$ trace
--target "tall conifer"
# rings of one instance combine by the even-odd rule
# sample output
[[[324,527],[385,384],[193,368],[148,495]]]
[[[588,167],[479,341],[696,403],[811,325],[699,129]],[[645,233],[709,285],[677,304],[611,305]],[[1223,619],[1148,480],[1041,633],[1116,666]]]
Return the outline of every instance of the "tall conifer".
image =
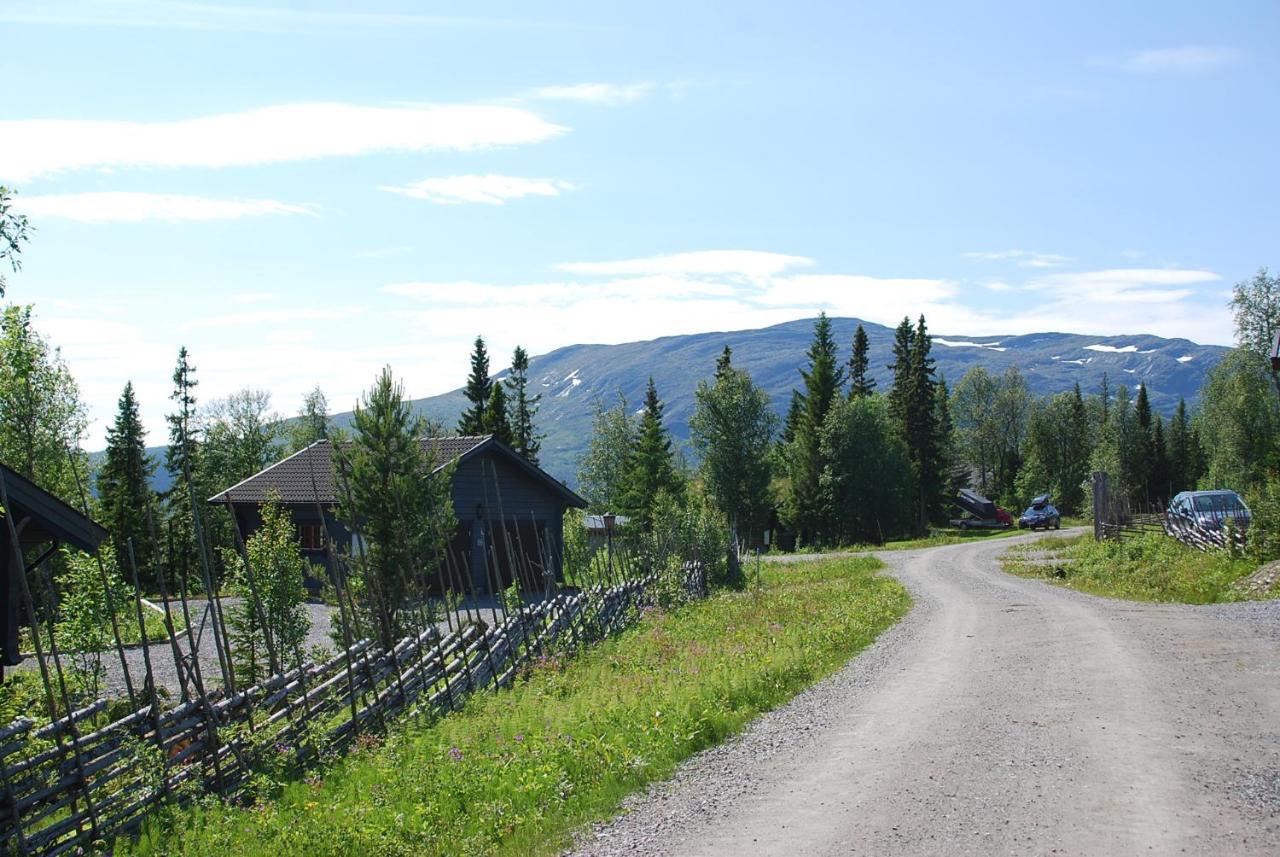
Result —
[[[128,546],[132,540],[140,578],[150,581],[150,569],[154,553],[146,514],[154,497],[149,483],[156,467],[146,454],[145,436],[133,387],[129,381],[122,392],[114,424],[107,430],[105,460],[97,476],[97,488],[104,519],[110,530],[116,554],[122,563],[128,563]]]
[[[464,390],[464,394],[470,405],[462,414],[459,422],[458,431],[460,435],[467,436],[481,435],[487,433],[488,429],[486,418],[492,394],[493,382],[489,374],[489,359],[484,341],[481,336],[477,336],[471,358],[471,368]]]
[[[508,403],[505,392],[505,386],[499,382],[491,385],[490,399],[484,415],[485,433],[491,434],[498,440],[508,445],[513,445],[514,437],[508,411]]]
[[[663,406],[658,396],[653,378],[650,376],[638,435],[626,467],[626,482],[623,498],[624,511],[646,530],[652,528],[654,511],[660,491],[679,497],[683,492],[683,481],[675,466],[670,436],[663,424]]]
[[[849,396],[856,398],[864,398],[873,394],[876,387],[876,381],[869,376],[869,339],[862,324],[859,324],[855,331],[849,368],[850,387]]]
[[[531,463],[537,463],[541,444],[541,436],[535,431],[534,420],[541,397],[541,393],[530,396],[528,392],[528,378],[529,358],[524,348],[517,346],[513,354],[510,376],[504,381],[510,389],[511,394],[509,398],[511,419],[512,446]]]

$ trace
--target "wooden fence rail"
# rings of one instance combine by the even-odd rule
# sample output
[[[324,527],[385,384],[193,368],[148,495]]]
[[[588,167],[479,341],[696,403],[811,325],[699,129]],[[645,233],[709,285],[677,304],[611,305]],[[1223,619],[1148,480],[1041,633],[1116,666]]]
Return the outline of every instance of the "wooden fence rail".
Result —
[[[441,717],[478,690],[510,686],[521,667],[549,649],[579,646],[615,633],[633,621],[654,589],[657,577],[650,575],[558,594],[509,613],[491,627],[473,621],[444,634],[433,626],[400,641],[389,652],[364,639],[324,662],[309,662],[228,695],[216,690],[163,711],[148,703],[101,728],[91,728],[108,706],[103,699],[38,729],[31,719],[20,719],[0,730],[0,842],[16,854],[62,854],[136,830],[156,804],[184,800],[206,791],[234,797],[271,754],[288,754],[304,763],[320,752],[341,752],[362,733],[409,712]],[[689,592],[705,593],[702,567],[696,563],[684,566]]]

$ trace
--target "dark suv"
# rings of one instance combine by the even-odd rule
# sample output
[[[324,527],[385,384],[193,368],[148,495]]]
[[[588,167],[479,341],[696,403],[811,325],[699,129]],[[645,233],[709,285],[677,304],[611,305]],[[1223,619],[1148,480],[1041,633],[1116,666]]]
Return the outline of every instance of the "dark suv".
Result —
[[[1228,519],[1233,520],[1236,528],[1245,529],[1251,521],[1252,515],[1248,507],[1236,492],[1229,490],[1210,490],[1206,491],[1188,491],[1177,494],[1171,502],[1168,511],[1169,518],[1187,525],[1213,530],[1220,530]]]
[[[1034,497],[1031,505],[1018,520],[1018,528],[1023,529],[1051,528],[1060,529],[1060,513],[1050,502],[1050,496],[1047,494]]]

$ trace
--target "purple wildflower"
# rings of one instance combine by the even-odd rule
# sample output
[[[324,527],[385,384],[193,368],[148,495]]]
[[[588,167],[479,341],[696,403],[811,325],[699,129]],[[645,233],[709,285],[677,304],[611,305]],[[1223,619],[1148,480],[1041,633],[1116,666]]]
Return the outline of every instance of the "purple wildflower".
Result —
[[[463,756],[462,751],[457,747],[455,746],[450,748],[449,753],[450,757],[455,761],[460,761]]]

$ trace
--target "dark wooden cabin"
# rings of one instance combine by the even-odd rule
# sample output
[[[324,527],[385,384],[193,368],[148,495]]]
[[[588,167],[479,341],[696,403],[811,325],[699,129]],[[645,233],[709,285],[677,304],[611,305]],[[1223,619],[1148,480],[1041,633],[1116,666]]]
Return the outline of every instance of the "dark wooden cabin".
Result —
[[[433,588],[463,588],[482,593],[491,592],[496,584],[505,587],[518,575],[524,588],[541,589],[549,576],[563,581],[563,518],[566,508],[584,508],[585,500],[492,436],[423,438],[422,443],[436,463],[437,473],[453,463],[451,491],[457,527],[450,549],[450,566],[443,575],[431,574]],[[246,539],[261,523],[260,508],[272,491],[278,494],[297,526],[301,551],[315,565],[318,579],[326,579],[331,546],[348,555],[353,550],[352,535],[336,517],[332,443],[323,439],[209,499],[209,503],[230,507]]]
[[[17,665],[22,659],[19,649],[19,631],[23,615],[22,576],[34,570],[64,544],[89,552],[95,551],[108,535],[106,530],[72,507],[5,465],[0,464],[0,506],[4,506],[4,515],[0,523],[0,591],[5,599],[0,610],[0,682],[3,678],[3,667]]]

